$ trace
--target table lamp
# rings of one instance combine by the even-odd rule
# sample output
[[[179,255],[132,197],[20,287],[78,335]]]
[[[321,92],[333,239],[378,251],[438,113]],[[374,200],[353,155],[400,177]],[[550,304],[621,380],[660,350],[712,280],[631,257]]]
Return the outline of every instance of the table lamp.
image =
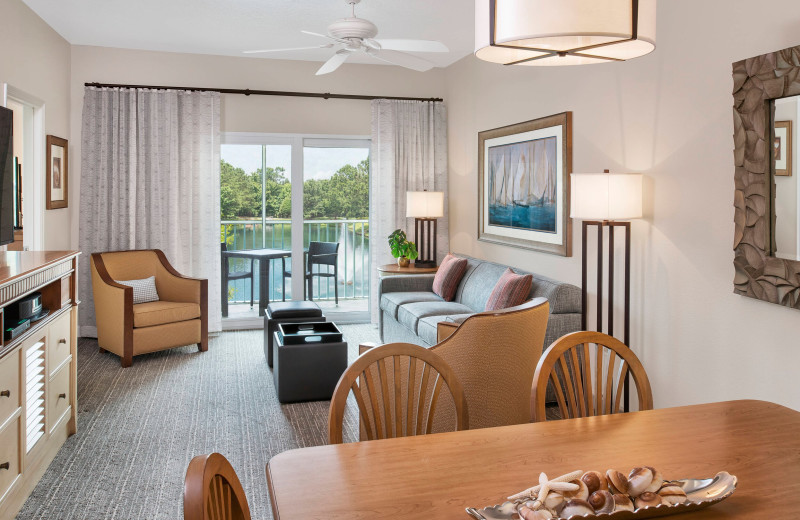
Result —
[[[603,174],[571,174],[571,218],[583,219],[582,228],[582,329],[587,331],[588,321],[587,283],[588,262],[587,241],[589,226],[597,226],[597,308],[596,327],[599,332],[603,332],[603,314],[604,228],[608,227],[608,312],[606,334],[614,336],[614,317],[615,227],[621,227],[625,229],[624,297],[623,344],[630,346],[630,219],[642,218],[642,176],[638,174],[612,174],[606,169]],[[627,412],[629,399],[627,384],[624,403]]]
[[[415,218],[415,242],[419,255],[415,262],[415,267],[436,267],[437,233],[437,219],[444,216],[444,193],[432,191],[407,191],[407,217]]]

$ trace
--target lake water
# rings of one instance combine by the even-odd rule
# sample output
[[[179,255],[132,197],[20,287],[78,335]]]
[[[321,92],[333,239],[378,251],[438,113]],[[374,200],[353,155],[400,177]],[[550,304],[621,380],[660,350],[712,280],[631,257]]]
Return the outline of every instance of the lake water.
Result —
[[[506,206],[494,205],[490,205],[489,210],[489,224],[495,226],[509,227],[521,229],[552,233],[556,233],[556,204],[545,204],[541,206],[531,206],[527,207],[512,205]]]

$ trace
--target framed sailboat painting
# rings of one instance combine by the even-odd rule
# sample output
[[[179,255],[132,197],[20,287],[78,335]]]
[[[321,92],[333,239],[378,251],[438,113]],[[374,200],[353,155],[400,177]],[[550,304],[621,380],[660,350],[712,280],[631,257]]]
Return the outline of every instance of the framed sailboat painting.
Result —
[[[571,257],[571,221],[569,217],[569,175],[572,169],[571,112],[564,113],[479,133],[479,207],[478,240],[534,250]]]

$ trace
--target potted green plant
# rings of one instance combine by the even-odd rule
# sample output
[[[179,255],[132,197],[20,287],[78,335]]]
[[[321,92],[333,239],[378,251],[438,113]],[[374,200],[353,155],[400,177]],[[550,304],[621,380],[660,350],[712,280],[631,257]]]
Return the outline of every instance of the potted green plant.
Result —
[[[388,240],[391,249],[391,253],[394,258],[397,258],[397,264],[401,267],[408,267],[411,260],[415,260],[418,256],[418,252],[415,244],[407,240],[406,233],[400,229],[397,229],[389,235]]]

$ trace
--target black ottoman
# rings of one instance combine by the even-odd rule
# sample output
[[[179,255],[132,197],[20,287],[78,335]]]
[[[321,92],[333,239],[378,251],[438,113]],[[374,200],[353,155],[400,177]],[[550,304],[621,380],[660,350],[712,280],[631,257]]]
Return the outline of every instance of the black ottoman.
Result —
[[[289,302],[277,302],[269,304],[264,319],[264,353],[269,367],[273,367],[273,334],[277,331],[278,323],[322,322],[326,321],[319,306],[315,303],[310,301],[291,301]]]
[[[274,366],[273,371],[274,384],[279,402],[284,403],[303,401],[329,400],[341,376],[347,368],[347,343],[343,341],[342,334],[333,322],[316,322],[314,323],[281,323],[274,334],[273,349]]]

